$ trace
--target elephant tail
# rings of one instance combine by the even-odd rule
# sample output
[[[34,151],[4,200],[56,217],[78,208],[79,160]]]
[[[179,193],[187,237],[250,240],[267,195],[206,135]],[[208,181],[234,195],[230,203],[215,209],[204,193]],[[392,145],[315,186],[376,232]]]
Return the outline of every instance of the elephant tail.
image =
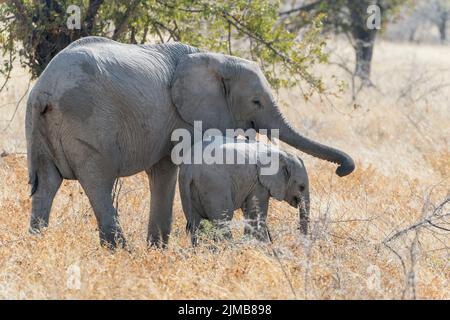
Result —
[[[181,165],[179,176],[179,186],[180,196],[184,213],[187,220],[186,229],[188,233],[192,230],[192,220],[193,216],[192,207],[191,193],[192,175],[192,171],[190,167],[185,165]]]
[[[36,191],[38,186],[38,182],[37,169],[38,159],[36,143],[36,136],[33,132],[34,127],[36,126],[33,122],[33,106],[30,97],[27,102],[26,119],[26,124],[25,128],[26,130],[27,152],[28,172],[29,178],[28,183],[31,187],[30,196],[32,196]]]
[[[36,95],[31,90],[27,103],[25,126],[26,139],[27,145],[27,159],[29,179],[27,183],[31,186],[30,197],[37,191],[39,183],[38,174],[38,169],[41,158],[45,155],[46,158],[53,159],[47,140],[43,137],[42,132],[46,128],[42,128],[42,122],[41,124],[39,118],[51,108],[49,99],[36,99]]]

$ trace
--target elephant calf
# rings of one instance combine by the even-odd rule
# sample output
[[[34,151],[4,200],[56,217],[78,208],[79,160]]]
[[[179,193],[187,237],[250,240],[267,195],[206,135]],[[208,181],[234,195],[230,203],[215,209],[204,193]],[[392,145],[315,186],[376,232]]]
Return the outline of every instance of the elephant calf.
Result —
[[[215,154],[219,151],[224,160],[229,153],[246,160],[235,164],[220,164],[216,163],[189,164],[185,162],[180,165],[179,180],[179,186],[183,209],[187,220],[186,230],[191,234],[192,244],[197,245],[197,233],[202,219],[209,220],[219,227],[227,239],[232,236],[227,222],[231,221],[235,209],[242,208],[246,221],[245,234],[254,235],[258,240],[267,241],[269,237],[266,226],[267,211],[270,197],[287,202],[294,207],[299,207],[300,231],[307,235],[309,215],[309,185],[307,173],[302,160],[296,156],[267,145],[261,142],[236,139],[232,140],[221,137],[213,137]],[[276,159],[278,166],[270,175],[263,171],[270,167]],[[211,150],[211,142],[200,142],[202,150]],[[267,161],[267,147],[270,151],[270,161]],[[195,146],[190,150],[196,150]],[[263,164],[263,156],[266,159]]]

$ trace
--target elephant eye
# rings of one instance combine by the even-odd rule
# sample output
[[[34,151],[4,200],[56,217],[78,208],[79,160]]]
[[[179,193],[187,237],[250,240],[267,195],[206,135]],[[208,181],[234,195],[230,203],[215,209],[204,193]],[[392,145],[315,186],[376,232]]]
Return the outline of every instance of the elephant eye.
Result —
[[[305,186],[304,185],[300,185],[299,188],[300,192],[304,192],[305,190]]]
[[[253,99],[252,102],[254,104],[259,108],[262,108],[262,104],[261,104],[260,100],[256,99]]]

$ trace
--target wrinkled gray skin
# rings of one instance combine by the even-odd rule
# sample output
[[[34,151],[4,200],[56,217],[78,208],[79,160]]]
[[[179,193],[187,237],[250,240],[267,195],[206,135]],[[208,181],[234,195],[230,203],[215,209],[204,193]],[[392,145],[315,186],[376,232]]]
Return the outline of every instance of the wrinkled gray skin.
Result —
[[[74,42],[55,57],[41,75],[29,96],[26,117],[29,178],[32,189],[32,208],[30,231],[37,232],[48,225],[50,209],[55,195],[63,179],[75,179],[79,181],[90,201],[98,222],[101,243],[114,247],[125,242],[116,212],[111,201],[111,191],[116,178],[132,175],[145,170],[149,177],[151,192],[150,216],[148,230],[148,243],[158,245],[167,245],[171,228],[172,208],[178,168],[170,161],[171,134],[174,129],[183,127],[192,130],[193,120],[203,120],[203,130],[210,128],[273,128],[280,129],[280,139],[309,154],[339,164],[337,174],[341,176],[351,173],[355,167],[352,159],[343,152],[319,144],[300,135],[286,122],[274,100],[267,82],[261,71],[255,63],[235,57],[203,52],[195,48],[179,43],[143,46],[122,44],[105,38],[87,37]]]
[[[300,228],[302,233],[306,235],[308,230],[309,212],[309,184],[307,172],[302,160],[296,156],[281,150],[271,149],[272,157],[277,156],[278,160],[278,169],[268,176],[261,168],[267,167],[268,163],[259,161],[261,152],[268,149],[257,149],[256,145],[262,142],[238,140],[236,141],[229,140],[217,144],[217,148],[221,148],[225,159],[226,152],[237,153],[241,154],[241,159],[245,159],[245,164],[226,164],[226,162],[209,164],[180,164],[179,186],[183,209],[187,222],[186,230],[191,234],[192,244],[197,245],[197,233],[202,220],[206,219],[214,223],[226,238],[231,238],[231,233],[228,222],[232,220],[234,211],[241,208],[246,220],[245,233],[254,236],[260,240],[265,241],[269,239],[266,223],[269,201],[270,197],[289,203],[292,207],[299,208]],[[203,149],[211,142],[203,142]],[[251,162],[251,158],[259,160]]]

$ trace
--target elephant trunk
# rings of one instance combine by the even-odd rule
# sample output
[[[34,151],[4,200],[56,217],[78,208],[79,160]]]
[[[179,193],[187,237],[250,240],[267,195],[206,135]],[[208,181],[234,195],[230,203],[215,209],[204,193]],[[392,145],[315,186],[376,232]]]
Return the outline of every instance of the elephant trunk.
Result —
[[[279,138],[290,145],[312,156],[338,164],[339,166],[336,170],[336,174],[342,177],[351,173],[355,168],[354,162],[350,156],[343,152],[334,148],[321,144],[305,137],[292,128],[292,127],[281,114],[278,110],[274,121],[269,125],[269,129],[279,129]]]
[[[300,230],[303,235],[307,235],[309,226],[310,205],[310,201],[309,190],[306,190],[301,202],[299,206],[299,212]]]

